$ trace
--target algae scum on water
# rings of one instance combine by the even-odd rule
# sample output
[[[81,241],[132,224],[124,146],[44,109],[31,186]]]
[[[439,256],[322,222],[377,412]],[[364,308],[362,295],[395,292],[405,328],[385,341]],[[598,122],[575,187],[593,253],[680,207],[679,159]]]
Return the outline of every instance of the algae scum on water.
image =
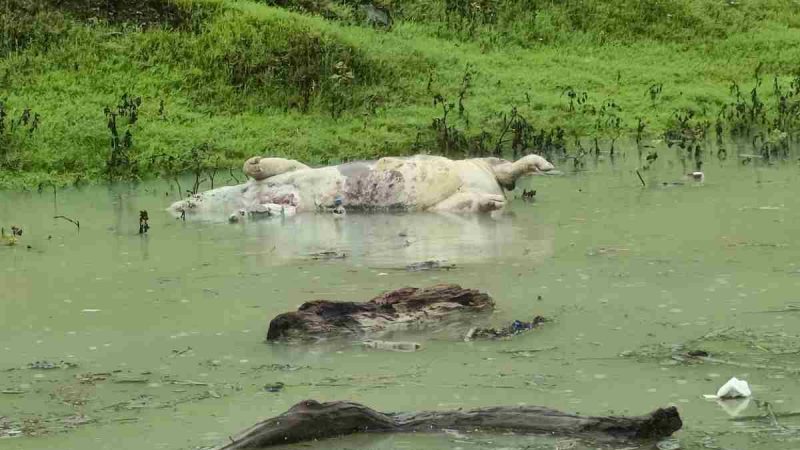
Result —
[[[795,293],[800,282],[794,224],[800,218],[795,161],[741,163],[745,158],[706,158],[703,183],[684,178],[680,150],[659,148],[660,156],[643,172],[635,147],[621,147],[613,165],[606,155],[577,171],[566,165],[563,175],[525,179],[510,198],[535,188],[536,201],[513,200],[507,213],[498,217],[427,214],[315,214],[234,224],[173,219],[164,209],[175,197],[174,183],[160,182],[60,190],[56,193],[0,193],[0,218],[24,230],[15,245],[0,248],[2,300],[0,399],[2,446],[9,448],[211,448],[261,419],[280,415],[301,399],[350,400],[384,411],[455,410],[497,405],[539,405],[586,415],[640,415],[660,406],[677,405],[685,425],[671,440],[658,442],[659,448],[789,449],[798,446],[798,314]],[[269,320],[316,299],[363,301],[404,286],[422,287],[451,282],[492,295],[495,312],[429,328],[392,330],[373,339],[335,339],[299,344],[264,343]],[[567,437],[452,432],[441,434],[386,434],[355,436],[311,444],[320,448],[596,448],[600,444]],[[733,377],[749,381],[753,398],[720,403],[702,398]],[[548,319],[533,329],[496,338],[464,339],[472,327],[501,330],[539,315]],[[147,211],[149,232],[139,234],[141,211]],[[79,221],[81,227],[53,216],[63,216]],[[311,258],[315,254],[344,255],[336,258]]]
[[[0,188],[0,316],[0,448],[203,449],[236,444],[238,431],[289,411],[346,399],[399,420],[436,410],[449,417],[493,405],[528,411],[534,405],[587,416],[639,416],[661,407],[678,407],[683,427],[670,438],[623,443],[581,435],[529,435],[452,427],[443,432],[361,434],[301,444],[304,448],[423,449],[569,449],[620,448],[773,450],[800,448],[800,301],[798,137],[800,133],[800,4],[791,1],[635,0],[252,1],[248,0],[6,0],[0,7]],[[212,188],[243,183],[242,162],[255,155],[290,158],[312,166],[411,154],[518,159],[534,152],[557,165],[551,175],[518,179],[503,214],[359,213],[305,214],[261,220],[196,220],[169,215],[167,206]],[[324,338],[298,342],[265,342],[271,322],[283,316],[290,331],[313,319]],[[751,397],[722,401],[703,398],[733,378],[748,381]],[[446,316],[459,307],[469,314],[424,326],[387,327],[388,321]],[[446,290],[461,302],[425,303],[425,288]],[[398,297],[418,307],[397,312]]]

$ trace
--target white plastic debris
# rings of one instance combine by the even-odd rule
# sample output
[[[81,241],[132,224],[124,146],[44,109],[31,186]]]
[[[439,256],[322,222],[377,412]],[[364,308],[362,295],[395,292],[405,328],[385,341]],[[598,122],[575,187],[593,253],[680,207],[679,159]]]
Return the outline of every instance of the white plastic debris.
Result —
[[[750,397],[752,394],[748,383],[744,380],[740,380],[735,377],[733,377],[719,389],[715,395],[711,395],[707,394],[703,396],[708,399],[730,399]]]
[[[704,173],[701,171],[695,171],[688,174],[688,177],[695,181],[703,183],[705,178]]]
[[[474,334],[477,329],[473,327],[469,329],[464,338],[465,343],[466,342],[468,342],[473,339],[472,338]]]

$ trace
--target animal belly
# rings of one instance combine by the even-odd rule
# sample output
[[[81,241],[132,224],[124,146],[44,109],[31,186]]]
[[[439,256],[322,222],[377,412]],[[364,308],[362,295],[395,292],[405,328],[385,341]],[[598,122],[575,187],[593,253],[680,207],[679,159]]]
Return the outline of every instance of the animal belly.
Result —
[[[343,186],[342,199],[345,206],[349,209],[380,210],[402,210],[417,209],[413,196],[409,195],[403,175],[399,171],[389,170],[387,171],[371,171],[366,174],[347,178]]]
[[[458,190],[462,183],[451,162],[444,158],[427,157],[429,158],[381,158],[371,170],[348,177],[344,189],[344,200],[346,206],[359,208],[419,210],[430,208],[450,196]]]

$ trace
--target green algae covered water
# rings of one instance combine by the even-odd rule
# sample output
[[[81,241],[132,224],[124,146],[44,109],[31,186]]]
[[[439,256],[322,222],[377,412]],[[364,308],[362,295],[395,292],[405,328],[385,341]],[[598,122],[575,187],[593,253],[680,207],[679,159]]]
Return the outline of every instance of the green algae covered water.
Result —
[[[0,225],[24,228],[17,245],[0,248],[0,449],[191,449],[211,447],[260,419],[277,415],[302,399],[358,401],[379,410],[394,411],[524,404],[541,405],[584,414],[644,414],[660,406],[678,405],[685,427],[671,439],[653,445],[663,449],[790,449],[800,447],[800,418],[785,414],[800,411],[800,239],[800,180],[796,164],[744,165],[732,160],[707,164],[704,183],[664,184],[682,178],[678,163],[641,173],[648,187],[642,187],[631,162],[600,163],[583,172],[525,180],[517,189],[536,188],[536,202],[512,201],[509,214],[498,218],[449,216],[432,214],[327,216],[310,214],[287,219],[236,224],[176,221],[163,210],[176,199],[165,182],[36,193],[0,193]],[[497,326],[539,315],[552,319],[541,328],[508,340],[464,342],[458,326],[382,337],[421,343],[421,351],[402,353],[374,350],[347,341],[312,345],[264,344],[268,320],[311,299],[366,300],[388,289],[446,282],[486,291],[497,301],[497,310],[485,322]],[[357,435],[302,446],[314,448],[445,449],[584,449],[598,446],[570,439],[482,434]],[[720,404],[703,398],[734,376],[750,382],[753,399]],[[408,272],[405,265],[434,259],[457,265],[450,271]],[[149,211],[151,230],[138,235],[139,210]],[[347,254],[345,259],[315,259],[314,254],[329,251]],[[685,358],[688,351],[707,351],[709,359]],[[79,228],[56,214],[81,221]]]

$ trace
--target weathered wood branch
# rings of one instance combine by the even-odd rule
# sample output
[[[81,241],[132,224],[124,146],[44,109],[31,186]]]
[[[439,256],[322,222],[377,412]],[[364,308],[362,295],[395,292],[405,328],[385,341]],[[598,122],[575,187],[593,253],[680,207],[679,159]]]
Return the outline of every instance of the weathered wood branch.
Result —
[[[340,302],[320,300],[305,303],[296,311],[278,315],[270,322],[266,341],[288,339],[307,339],[338,335],[357,335],[414,325],[436,322],[451,317],[454,313],[490,311],[494,306],[494,301],[486,294],[476,290],[464,289],[457,285],[445,284],[422,289],[416,288],[403,288],[385,293],[367,302]]]
[[[443,430],[512,432],[580,437],[590,439],[630,441],[635,440],[653,440],[669,436],[682,427],[682,422],[676,407],[660,408],[644,416],[632,417],[611,416],[585,417],[536,406],[492,407],[469,410],[416,412],[412,413],[381,413],[358,403],[339,401],[322,403],[312,400],[305,400],[297,404],[281,415],[261,422],[245,430],[218,450],[254,449],[346,435],[362,432],[393,432],[438,431]]]

